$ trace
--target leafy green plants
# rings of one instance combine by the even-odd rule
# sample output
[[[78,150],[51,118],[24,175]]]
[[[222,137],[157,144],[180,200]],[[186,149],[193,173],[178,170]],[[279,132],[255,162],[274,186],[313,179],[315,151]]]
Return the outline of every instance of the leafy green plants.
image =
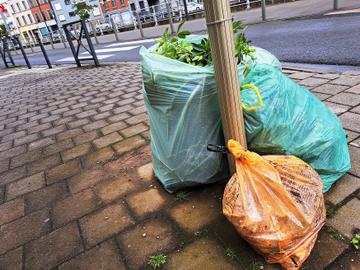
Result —
[[[264,269],[264,264],[262,262],[258,261],[254,261],[249,267],[249,270],[260,270]]]
[[[358,233],[354,235],[351,241],[352,244],[356,250],[359,250],[360,248],[360,233]]]
[[[239,260],[238,259],[238,258],[235,251],[233,249],[229,248],[227,248],[225,252],[226,255],[233,261]]]
[[[81,20],[88,20],[90,17],[90,13],[94,8],[96,6],[88,4],[85,2],[79,2],[75,1],[77,2],[73,2],[74,12],[74,14],[79,16]]]
[[[167,27],[158,42],[158,46],[154,52],[160,55],[183,62],[197,66],[206,66],[212,64],[211,48],[209,38],[203,38],[200,43],[189,42],[184,39],[191,34],[188,30],[181,31],[184,22],[181,22],[174,37],[169,32]],[[239,63],[244,62],[246,56],[247,56],[254,60],[255,58],[254,54],[255,49],[250,46],[251,41],[246,38],[244,32],[244,28],[240,21],[233,22],[233,31],[236,36],[234,41],[235,45],[235,53]]]
[[[160,255],[151,256],[148,262],[148,264],[154,268],[155,269],[156,269],[162,266],[166,263],[167,258],[168,257],[162,254],[158,254]]]
[[[8,33],[6,28],[4,24],[0,24],[0,39],[8,36]]]

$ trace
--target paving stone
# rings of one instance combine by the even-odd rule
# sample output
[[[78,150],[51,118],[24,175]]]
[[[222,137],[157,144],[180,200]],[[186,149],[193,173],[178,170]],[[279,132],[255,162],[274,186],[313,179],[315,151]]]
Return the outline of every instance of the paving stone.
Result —
[[[16,132],[3,136],[2,141],[3,142],[14,140],[18,138],[22,138],[22,137],[26,136],[26,132],[24,131],[18,131],[20,132]]]
[[[317,74],[314,74],[313,77],[327,79],[332,80],[338,78],[340,75],[336,73],[321,73]]]
[[[338,256],[342,254],[347,247],[347,244],[341,241],[339,241],[330,236],[326,231],[326,229],[322,229],[319,234],[318,238],[312,251],[308,259],[304,262],[303,268],[314,269],[324,269],[334,261]]]
[[[179,266],[186,266],[186,269],[189,270],[201,269],[214,270],[222,269],[223,270],[238,269],[235,265],[231,264],[227,258],[226,259],[225,251],[219,244],[214,241],[210,239],[203,238],[196,241],[192,243],[179,252],[173,253],[170,256],[165,266],[165,269],[179,269]]]
[[[356,132],[360,132],[360,114],[353,113],[349,112],[346,112],[340,116],[341,123],[342,123],[344,128],[349,129]]]
[[[95,140],[98,136],[96,131],[93,131],[85,133],[73,138],[74,142],[78,145]]]
[[[114,204],[100,210],[92,214],[85,217],[80,220],[80,224],[84,239],[87,247],[93,246],[102,241],[118,233],[128,227],[129,225],[134,224],[134,221],[129,214],[123,205],[119,204]]]
[[[22,198],[18,198],[20,199],[13,200],[6,203],[0,205],[0,226],[4,224],[8,223],[18,218],[23,216],[25,212],[24,211],[24,199]]]
[[[360,188],[360,178],[355,177],[348,174],[344,176],[335,183],[330,190],[330,191],[325,194],[325,199],[336,205],[342,201],[347,197],[358,189]]]
[[[44,154],[47,155],[51,155],[65,150],[73,147],[74,145],[70,138],[66,140],[62,141],[59,142],[46,147],[43,151]]]
[[[137,124],[141,122],[146,122],[148,121],[148,117],[147,114],[143,113],[145,114],[140,114],[129,118],[125,120],[129,125],[133,125]]]
[[[63,131],[66,129],[65,125],[61,125],[50,129],[42,131],[41,133],[43,137],[51,136],[54,135],[58,135]]]
[[[68,130],[64,132],[57,135],[57,138],[59,141],[69,139],[77,136],[83,133],[83,131],[79,128],[74,129]]]
[[[121,130],[126,128],[128,126],[123,122],[119,122],[115,123],[108,125],[101,129],[101,132],[105,135]]]
[[[359,138],[355,140],[350,143],[350,145],[354,146],[359,148],[360,146],[360,138]]]
[[[157,255],[170,250],[177,245],[176,234],[169,223],[163,220],[149,220],[118,236],[117,239],[121,246],[121,250],[124,255],[129,267],[132,269],[139,269],[143,265],[145,265],[151,255]]]
[[[340,256],[337,261],[328,267],[327,270],[337,270],[341,269],[346,270],[356,270],[360,269],[360,256],[359,252],[349,252],[344,255]]]
[[[336,84],[350,86],[354,86],[358,84],[360,84],[360,76],[342,75],[340,77],[330,82],[333,84]]]
[[[141,106],[139,107],[138,107],[129,111],[129,113],[131,113],[133,115],[137,115],[143,113],[145,113],[147,111],[145,106]]]
[[[26,173],[26,169],[25,166],[21,166],[23,167],[18,167],[14,169],[5,172],[1,174],[0,175],[0,185],[4,185],[12,182],[23,177],[25,177]]]
[[[322,101],[327,99],[327,98],[331,97],[331,95],[320,93],[314,92],[313,94],[319,99]]]
[[[45,182],[44,173],[39,173],[28,177],[9,184],[8,185],[6,189],[6,196],[7,200],[10,200],[21,195],[37,190],[41,188],[45,185]]]
[[[28,269],[50,269],[54,267],[65,260],[67,260],[81,252],[83,249],[79,232],[78,227],[75,223],[73,223],[52,232],[38,239],[27,244],[25,248],[26,249],[25,268]]]
[[[32,162],[41,158],[42,152],[41,154],[41,149],[35,149],[37,150],[30,151],[12,158],[11,161],[11,165],[10,163],[11,168],[15,168],[24,164]]]
[[[171,217],[180,225],[180,227],[189,232],[194,232],[199,230],[214,221],[221,215],[221,206],[219,202],[210,197],[206,196],[198,196],[191,200],[186,201],[182,202],[171,208],[168,212]]]
[[[327,79],[317,78],[310,77],[312,78],[307,78],[303,80],[300,81],[299,84],[307,87],[314,87],[325,84],[326,83],[330,80]]]
[[[33,212],[45,207],[49,206],[55,202],[64,198],[68,195],[66,184],[65,182],[59,182],[52,185],[43,188],[25,195],[25,207],[26,213],[28,213]]]
[[[348,142],[352,141],[358,138],[359,136],[360,138],[360,133],[352,132],[354,131],[345,130],[347,135],[347,138]]]
[[[342,234],[351,239],[352,238],[353,230],[356,229],[360,228],[360,219],[358,218],[353,218],[358,216],[358,214],[360,207],[360,202],[357,198],[353,198],[353,199],[344,205],[339,209],[338,209],[333,217],[328,220],[328,224],[333,227]]]
[[[132,109],[134,108],[130,105],[124,105],[126,106],[122,106],[117,108],[112,111],[116,114],[118,114],[123,113],[131,110]]]
[[[25,145],[22,145],[15,147],[5,150],[7,151],[0,152],[0,160],[8,159],[9,158],[22,154],[26,152],[26,147]]]
[[[351,93],[344,92],[336,95],[327,99],[329,101],[346,105],[355,106],[360,104],[360,95],[358,95]]]
[[[84,171],[84,172],[73,177],[68,181],[69,184],[69,188],[72,194],[74,194],[93,186],[100,182],[109,178],[110,176],[106,171],[101,168],[97,168],[97,169],[90,170]]]
[[[156,212],[160,210],[166,205],[169,200],[169,196],[168,196],[163,192],[161,192],[157,189],[152,188],[152,189],[129,196],[127,200],[131,208],[135,213],[137,217],[142,218],[143,218],[149,214]]]
[[[139,186],[135,181],[124,176],[123,177],[119,177],[114,179],[107,180],[100,183],[95,187],[95,191],[102,201],[106,203],[110,202],[122,196],[126,196],[130,193],[138,188]]]
[[[85,157],[84,158],[85,167],[91,167],[95,166],[100,163],[102,163],[108,161],[112,159],[114,155],[114,151],[109,147],[106,147],[99,150],[90,154]]]
[[[7,141],[9,142],[1,143],[0,146],[0,152],[10,149],[12,146],[12,141]]]
[[[9,162],[10,164],[9,160],[0,160],[0,173],[7,171],[9,168]]]
[[[90,143],[86,143],[74,147],[74,148],[62,152],[62,157],[64,161],[65,162],[87,154],[91,151],[91,145]]]
[[[22,270],[23,268],[23,263],[22,265],[23,258],[23,254],[22,247],[20,247],[7,253],[1,256],[0,257],[0,264],[1,270]]]
[[[69,127],[69,128],[74,129],[72,128],[80,127],[84,125],[89,124],[90,121],[88,119],[84,118],[85,119],[81,119],[76,121],[70,122],[67,124]]]
[[[131,116],[127,113],[119,113],[121,114],[117,114],[112,116],[108,118],[109,121],[113,123],[121,121],[126,119],[130,117]]]
[[[41,131],[44,130],[48,129],[52,127],[50,123],[45,123],[43,124],[37,125],[32,127],[28,129],[28,134],[36,133]]]
[[[72,176],[80,172],[81,168],[80,167],[80,162],[77,160],[72,160],[66,163],[55,167],[49,170],[47,174],[47,183],[50,184],[57,182],[64,179]]]
[[[122,154],[132,150],[134,150],[146,144],[145,140],[142,137],[138,136],[134,136],[134,137],[127,139],[113,145],[113,147],[118,154]]]
[[[62,162],[59,154],[54,154],[56,155],[49,156],[43,159],[41,159],[28,165],[28,168],[29,174],[34,174],[39,172],[44,171],[61,164]]]
[[[148,163],[148,164],[142,166],[137,169],[137,172],[141,179],[148,183],[153,181],[155,177],[153,169],[153,167],[152,163]]]
[[[35,239],[49,231],[49,214],[47,209],[43,210],[39,211],[23,217],[12,222],[1,226],[0,235],[1,242],[0,249],[0,255],[29,241]]]
[[[90,124],[83,126],[83,128],[86,132],[97,129],[101,128],[107,125],[108,125],[105,120],[99,120],[94,122],[93,122]]]
[[[350,106],[342,105],[330,102],[324,102],[330,109],[331,111],[337,115],[338,115],[347,111],[351,108]]]
[[[28,147],[30,151],[35,149],[44,147],[48,145],[54,144],[55,142],[56,141],[52,138],[48,137],[47,138],[41,139],[37,141],[31,142],[28,146]]]
[[[350,171],[351,174],[358,176],[356,177],[360,177],[360,148],[355,147],[350,145],[349,148],[351,160],[352,167]]]
[[[52,213],[53,219],[53,223],[55,227],[59,227],[62,225],[79,218],[90,212],[95,209],[99,204],[95,195],[93,191],[89,190],[84,191],[68,197],[62,200],[56,202],[53,208]]]
[[[99,149],[115,143],[120,141],[123,139],[116,131],[105,136],[99,138],[93,141],[94,145]]]
[[[322,85],[312,89],[311,91],[312,91],[316,92],[330,95],[334,95],[344,91],[349,88],[346,86],[337,85],[329,84],[325,84],[323,85]]]
[[[352,87],[345,91],[348,92],[349,92],[360,95],[360,84],[357,85]]]
[[[354,112],[360,114],[360,106],[358,106],[356,107],[351,109],[351,112]]]
[[[123,263],[118,254],[118,249],[114,241],[115,240],[109,240],[101,244],[71,260],[63,264],[59,268],[59,270],[120,270],[124,270],[126,269]]]

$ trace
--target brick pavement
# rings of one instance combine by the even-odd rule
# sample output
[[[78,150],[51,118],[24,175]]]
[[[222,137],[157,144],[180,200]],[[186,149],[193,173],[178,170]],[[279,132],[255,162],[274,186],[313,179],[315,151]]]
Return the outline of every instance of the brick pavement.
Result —
[[[168,255],[164,269],[278,269],[265,263],[237,234],[221,213],[221,198],[224,184],[217,184],[171,195],[167,194],[153,176],[151,161],[147,118],[141,94],[141,74],[138,64],[127,63],[91,68],[56,67],[53,71],[42,68],[1,70],[0,77],[0,270],[35,269],[69,270],[80,269],[147,269],[149,256],[162,253]],[[360,73],[339,74],[309,70],[284,70],[290,77],[309,88],[339,116],[347,130],[353,169],[325,195],[329,217],[327,225],[321,232],[315,248],[304,269],[360,269],[360,255],[354,251],[349,242],[355,230],[360,229]]]

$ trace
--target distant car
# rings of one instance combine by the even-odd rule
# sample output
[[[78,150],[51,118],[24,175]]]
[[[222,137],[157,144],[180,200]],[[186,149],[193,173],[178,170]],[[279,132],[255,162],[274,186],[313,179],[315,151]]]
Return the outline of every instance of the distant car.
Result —
[[[112,28],[112,27],[109,23],[105,22],[104,23],[100,23],[96,25],[96,31],[99,32],[104,31],[102,32],[106,31],[104,32],[111,30]]]
[[[189,13],[198,12],[204,9],[203,4],[199,3],[191,2],[187,4],[187,8]]]

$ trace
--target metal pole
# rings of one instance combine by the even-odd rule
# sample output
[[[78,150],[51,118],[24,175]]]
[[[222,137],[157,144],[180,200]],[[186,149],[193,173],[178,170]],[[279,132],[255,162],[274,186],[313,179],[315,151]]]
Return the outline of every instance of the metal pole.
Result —
[[[188,21],[189,17],[187,6],[187,0],[183,0],[185,15],[185,16]]]
[[[235,51],[234,38],[232,26],[232,17],[230,9],[230,4],[228,0],[204,0],[205,11],[212,56],[215,72],[217,90],[219,97],[220,108],[223,128],[226,142],[230,139],[234,139],[240,142],[244,149],[247,148],[243,115],[240,97],[240,85],[238,77],[237,61],[235,55]],[[235,171],[235,165],[234,160],[228,155],[231,173]]]
[[[144,39],[144,34],[141,21],[140,18],[140,16],[137,10],[136,12],[136,17],[139,30],[140,30],[141,38]]]
[[[247,9],[250,9],[250,0],[246,0]]]
[[[20,48],[20,49],[25,61],[28,68],[31,69],[31,66],[25,51],[21,42],[18,36],[15,36],[14,38],[18,44]]]
[[[0,12],[1,14],[1,18],[4,23],[6,30],[9,34],[10,30],[9,26],[6,21],[6,18],[3,12]]]
[[[261,0],[262,14],[262,20],[264,20],[265,22],[266,18],[266,0]]]
[[[43,45],[38,32],[35,35],[37,39],[37,41],[39,45],[44,56],[45,60],[47,64],[50,69],[52,68],[52,66],[49,59],[45,49]]]
[[[89,22],[90,24],[91,29],[94,36],[95,42],[97,44],[99,44],[99,41],[97,37],[96,27],[94,27],[94,22]]]
[[[83,20],[81,20],[81,24],[83,28],[87,42],[89,47],[94,60],[95,65],[98,66],[99,66],[99,62],[92,42],[86,24],[87,23]]]
[[[60,39],[64,46],[64,48],[67,48],[66,41],[66,40],[63,33],[62,32],[60,28],[58,31],[58,32],[60,36]]]
[[[152,6],[151,9],[152,9],[153,17],[155,24],[155,26],[158,26],[158,23],[156,13],[154,6]]]
[[[111,17],[111,20],[110,18],[112,26],[116,40],[117,41],[119,41],[118,30],[116,23],[113,17]]]
[[[8,48],[8,43],[6,39],[4,39],[3,42],[4,54],[6,58],[6,54],[7,54],[12,65],[15,66],[15,64],[11,54]]]
[[[167,1],[166,0],[166,5],[167,9],[169,22],[171,31],[171,34],[175,34],[176,33],[175,30],[173,22],[173,17],[169,2]]]
[[[338,0],[334,0],[334,10],[337,10],[339,8],[338,4]]]
[[[8,68],[9,67],[7,62],[6,59],[5,52],[2,51],[1,46],[0,47],[0,52],[1,58],[2,58],[6,68]]]
[[[77,56],[76,55],[75,47],[74,47],[71,36],[67,28],[65,27],[67,26],[63,26],[64,32],[68,42],[71,50],[74,57],[74,59],[78,67],[81,67],[81,64]]]
[[[54,47],[52,39],[52,32],[51,27],[48,26],[46,17],[42,10],[41,5],[39,2],[39,0],[36,0],[36,2],[38,6],[39,9],[44,21],[46,27],[48,32],[50,33],[50,42],[53,49],[54,49]]]

